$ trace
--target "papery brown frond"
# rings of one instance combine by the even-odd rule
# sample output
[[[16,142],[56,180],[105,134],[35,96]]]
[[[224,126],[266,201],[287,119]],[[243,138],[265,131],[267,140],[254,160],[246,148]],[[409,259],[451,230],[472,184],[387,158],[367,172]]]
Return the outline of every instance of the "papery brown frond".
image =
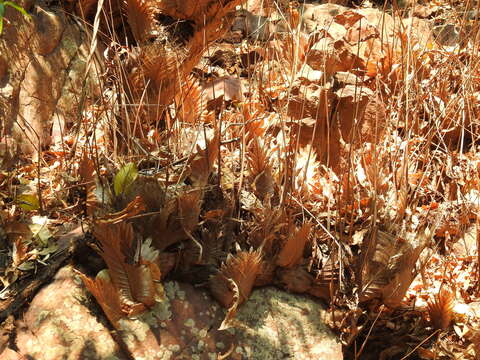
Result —
[[[145,211],[145,205],[142,198],[140,196],[136,196],[134,200],[129,203],[126,208],[118,212],[105,215],[103,218],[97,220],[97,224],[115,224],[124,222],[125,220],[137,215],[144,211]]]
[[[182,57],[179,53],[181,49],[173,49],[167,54],[167,47],[159,44],[153,44],[143,47],[139,57],[140,63],[140,71],[136,76],[136,82],[132,85],[141,95],[145,86],[141,81],[142,75],[153,83],[155,92],[151,95],[155,98],[148,100],[161,105],[168,105],[173,101],[179,83],[182,83],[184,76],[180,69],[180,61]]]
[[[359,274],[359,278],[361,285],[360,301],[366,301],[375,298],[381,298],[384,304],[391,308],[399,306],[405,294],[416,275],[416,269],[415,265],[426,244],[425,243],[413,248],[409,242],[393,235],[375,228],[368,238],[366,237],[362,246],[362,257],[360,261],[361,272]],[[418,238],[423,237],[419,232]]]
[[[178,197],[178,206],[180,218],[184,230],[190,232],[194,230],[198,225],[201,206],[202,191],[196,190],[183,194]]]
[[[110,274],[121,295],[122,303],[126,303],[131,304],[135,303],[130,286],[133,284],[132,279],[129,277],[134,259],[126,259],[125,253],[129,253],[134,240],[134,235],[132,225],[125,222],[114,224],[97,224],[94,229],[93,233],[96,239],[100,242],[101,246],[99,250],[100,254],[106,263],[110,272]]]
[[[120,301],[118,291],[109,274],[108,270],[105,269],[98,273],[94,280],[79,272],[78,273],[86,287],[93,295],[102,308],[107,317],[114,326],[118,326],[118,321],[126,315],[122,311],[122,307]]]
[[[203,113],[206,109],[206,101],[202,95],[202,90],[196,79],[189,77],[184,84],[183,84],[175,98],[176,108],[176,113],[180,120],[186,123],[193,124],[198,123]]]
[[[310,235],[312,224],[308,222],[306,222],[290,236],[288,237],[279,254],[277,259],[276,264],[283,267],[291,267],[295,266],[299,263],[303,256],[303,252],[306,244]]]
[[[198,145],[196,153],[192,154],[189,160],[189,164],[191,172],[189,176],[191,180],[193,185],[199,187],[203,187],[207,185],[209,177],[213,169],[213,166],[218,156],[220,144],[220,137],[217,131],[214,136],[207,144],[206,149],[201,149]]]
[[[118,290],[122,307],[122,311],[131,316],[135,315],[141,312],[146,308],[142,305],[150,306],[154,304],[156,296],[156,287],[154,282],[159,280],[159,270],[152,273],[150,266],[140,263],[135,263],[135,259],[125,255],[131,253],[134,237],[132,225],[124,222],[116,224],[97,224],[94,229],[94,235],[101,244],[100,254],[106,263],[114,283]]]
[[[275,240],[279,238],[281,233],[285,231],[288,226],[288,220],[287,215],[283,208],[266,208],[258,209],[254,212],[257,225],[253,231],[249,235],[249,241],[255,248],[262,247],[264,254],[274,256],[274,245],[276,245]]]
[[[129,25],[137,42],[141,43],[148,39],[149,33],[154,29],[155,23],[155,15],[156,11],[155,6],[155,2],[151,0],[125,0],[125,8]]]
[[[257,197],[262,200],[268,195],[272,195],[275,191],[274,186],[274,181],[269,156],[258,138],[253,138],[250,144],[247,157],[249,164],[249,169],[253,180],[252,184]]]
[[[453,316],[454,300],[454,294],[450,291],[443,287],[439,292],[439,293],[435,295],[434,299],[427,302],[427,307],[432,325],[436,329],[444,330],[448,328],[451,322]]]
[[[160,214],[156,217],[156,221],[153,225],[156,229],[155,234],[151,234],[156,248],[161,251],[173,244],[192,237],[191,232],[197,227],[201,208],[202,193],[201,189],[188,192],[179,195],[175,198],[171,199],[166,202]]]
[[[179,67],[178,58],[174,53],[167,53],[166,47],[156,43],[143,47],[139,57],[143,69],[146,76],[150,79],[160,88],[163,82],[168,79],[176,78],[176,74]]]
[[[256,137],[250,141],[248,148],[248,152],[247,157],[249,165],[249,170],[251,174],[254,178],[271,166],[269,156],[265,150],[264,144]]]
[[[214,296],[224,307],[229,308],[235,303],[235,291],[231,288],[230,280],[233,280],[238,287],[240,295],[239,302],[240,304],[246,301],[250,294],[257,276],[262,269],[262,261],[260,252],[256,251],[251,252],[243,251],[234,256],[230,255],[217,274],[210,279],[210,288]]]

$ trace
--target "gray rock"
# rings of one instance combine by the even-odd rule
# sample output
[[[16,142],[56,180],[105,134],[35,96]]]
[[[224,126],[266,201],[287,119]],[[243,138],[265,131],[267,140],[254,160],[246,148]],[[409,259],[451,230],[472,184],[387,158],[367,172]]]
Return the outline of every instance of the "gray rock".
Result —
[[[233,330],[238,343],[232,354],[241,354],[243,359],[327,359],[332,360],[343,359],[341,343],[338,339],[321,320],[326,317],[326,310],[317,302],[304,296],[291,294],[272,287],[255,290],[247,302],[242,306],[233,322],[235,326]]]

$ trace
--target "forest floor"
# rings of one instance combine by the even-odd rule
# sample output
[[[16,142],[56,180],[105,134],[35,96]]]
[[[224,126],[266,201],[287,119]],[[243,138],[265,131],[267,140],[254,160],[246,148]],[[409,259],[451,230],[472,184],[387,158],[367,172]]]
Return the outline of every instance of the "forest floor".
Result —
[[[346,6],[312,3],[302,8],[296,1],[249,1],[248,12],[237,11],[230,30],[203,50],[189,73],[181,75],[200,40],[196,14],[166,6],[159,11],[187,26],[167,27],[169,36],[183,34],[170,50],[138,40],[142,29],[130,14],[150,20],[149,8],[127,7],[125,39],[117,33],[102,45],[101,96],[86,98],[77,118],[33,157],[0,142],[0,318],[3,322],[1,349],[25,357],[15,335],[40,289],[67,272],[65,264],[73,265],[79,284],[92,294],[111,334],[131,319],[156,309],[173,280],[189,285],[181,289],[196,299],[192,285],[207,290],[224,309],[220,329],[235,327],[235,318],[254,288],[270,285],[323,302],[329,316],[325,321],[342,345],[344,359],[479,359],[480,353],[480,77],[479,34],[480,2],[440,0],[382,5],[367,3]],[[60,0],[62,8],[78,15],[79,8]],[[170,91],[173,95],[167,104],[158,99]],[[94,24],[95,12],[85,22]],[[157,23],[166,20],[155,12]]]

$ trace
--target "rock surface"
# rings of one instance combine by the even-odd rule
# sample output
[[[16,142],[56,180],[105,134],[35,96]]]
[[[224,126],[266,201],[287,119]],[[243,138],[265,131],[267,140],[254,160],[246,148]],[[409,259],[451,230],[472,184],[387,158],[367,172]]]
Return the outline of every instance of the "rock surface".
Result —
[[[24,151],[29,152],[48,145],[51,141],[52,128],[64,129],[67,122],[71,122],[77,117],[78,106],[82,98],[82,88],[86,95],[92,93],[92,81],[82,86],[89,46],[87,38],[81,27],[66,17],[63,10],[59,8],[49,8],[43,0],[36,1],[19,1],[20,5],[31,15],[31,20],[27,20],[17,10],[7,7],[5,16],[9,19],[11,25],[4,28],[0,41],[0,120],[1,118],[0,135],[14,135]]]
[[[165,300],[137,318],[120,320],[117,330],[111,332],[105,318],[86,291],[70,266],[66,266],[58,272],[53,282],[38,293],[16,326],[16,344],[19,354],[39,360],[48,359],[179,359],[216,359],[222,356],[229,359],[343,359],[341,344],[322,322],[325,312],[320,304],[309,298],[284,292],[275,288],[264,288],[255,290],[248,301],[240,309],[228,330],[218,330],[226,312],[218,305],[205,290],[196,288],[188,284],[169,282],[165,284]]]
[[[38,293],[31,302],[22,319],[17,322],[16,331],[16,344],[20,353],[28,357],[40,360],[75,359],[81,360],[98,359],[128,359],[116,344],[104,322],[100,321],[101,317],[97,318],[88,305],[90,301],[87,297],[81,281],[76,277],[72,267],[68,266],[61,269],[56,275],[52,282]]]

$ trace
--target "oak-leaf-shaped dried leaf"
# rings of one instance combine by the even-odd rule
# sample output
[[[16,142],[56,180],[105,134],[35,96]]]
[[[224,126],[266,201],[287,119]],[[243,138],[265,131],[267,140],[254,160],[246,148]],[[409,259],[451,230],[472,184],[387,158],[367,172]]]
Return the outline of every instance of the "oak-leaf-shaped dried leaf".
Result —
[[[277,258],[276,264],[283,267],[294,267],[299,263],[303,256],[304,249],[310,235],[312,226],[311,222],[305,222],[300,228],[295,230],[293,234],[287,238]]]
[[[240,305],[247,300],[252,290],[256,278],[263,268],[261,255],[259,251],[243,251],[233,255],[229,255],[226,261],[221,267],[218,273],[211,278],[209,284],[213,295],[224,307],[229,308],[237,301]],[[236,290],[230,285],[233,280],[238,287],[240,299],[236,300]]]
[[[447,329],[451,322],[453,316],[454,300],[454,296],[452,292],[445,288],[442,288],[439,293],[435,295],[434,299],[427,302],[427,307],[431,322],[434,328],[437,329],[443,330]]]

